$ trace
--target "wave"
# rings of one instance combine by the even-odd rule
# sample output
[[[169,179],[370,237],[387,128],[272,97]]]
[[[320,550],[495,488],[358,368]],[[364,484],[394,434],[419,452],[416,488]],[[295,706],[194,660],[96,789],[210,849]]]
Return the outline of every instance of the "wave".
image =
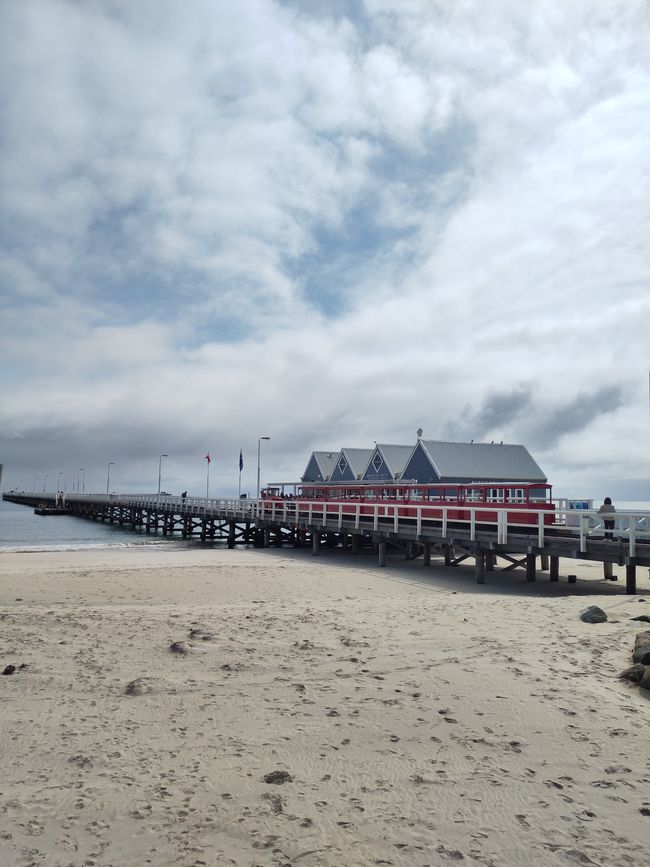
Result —
[[[7,545],[0,545],[0,554],[7,553],[32,553],[61,552],[83,550],[102,550],[147,547],[187,548],[188,544],[186,540],[171,541],[167,540],[144,540],[129,542],[111,542],[61,543],[51,544],[47,543],[28,545],[23,544]]]

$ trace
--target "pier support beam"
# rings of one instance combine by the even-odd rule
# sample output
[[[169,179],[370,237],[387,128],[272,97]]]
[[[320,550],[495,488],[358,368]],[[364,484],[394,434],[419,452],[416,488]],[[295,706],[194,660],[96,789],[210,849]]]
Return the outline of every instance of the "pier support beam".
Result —
[[[603,564],[603,576],[605,580],[612,580],[613,576],[613,563],[604,561]]]
[[[451,566],[452,562],[453,554],[453,550],[450,545],[444,544],[444,563],[446,567]]]
[[[543,553],[540,557],[540,570],[545,571],[549,569],[549,555]]]
[[[475,556],[475,575],[477,584],[485,584],[485,554],[481,551],[477,551],[474,556]]]
[[[557,582],[559,579],[559,557],[555,555],[551,555],[549,559],[550,559],[549,570],[549,580],[552,582]]]
[[[527,581],[532,582],[536,581],[536,556],[533,552],[526,555],[526,577]]]
[[[626,593],[631,594],[636,594],[636,558],[631,557],[627,559],[626,566]]]
[[[424,567],[430,567],[431,563],[431,545],[428,541],[423,544],[423,563]]]
[[[357,554],[359,552],[360,538],[359,534],[354,533],[351,537],[351,550],[353,554]]]
[[[485,552],[485,572],[491,572],[495,570],[496,556],[493,552]]]
[[[318,556],[320,549],[320,533],[314,530],[312,533],[312,556]]]
[[[379,567],[386,567],[386,542],[380,540],[377,547],[378,551],[378,563]]]

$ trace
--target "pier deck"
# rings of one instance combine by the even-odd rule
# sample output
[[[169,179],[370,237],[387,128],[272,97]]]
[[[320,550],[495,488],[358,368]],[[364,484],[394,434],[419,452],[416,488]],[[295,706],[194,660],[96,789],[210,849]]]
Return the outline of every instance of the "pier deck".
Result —
[[[507,509],[495,509],[496,522],[475,521],[478,510],[468,507],[469,521],[448,520],[449,509],[441,506],[442,519],[426,517],[432,510],[416,506],[411,517],[400,516],[397,507],[384,503],[371,506],[294,499],[286,500],[214,499],[160,495],[112,495],[72,494],[65,496],[65,510],[73,516],[115,524],[140,532],[200,538],[203,542],[224,541],[230,548],[240,543],[262,547],[273,545],[311,546],[314,556],[323,544],[358,550],[372,545],[380,566],[385,565],[387,544],[401,549],[409,559],[422,556],[426,567],[434,554],[443,557],[446,565],[454,565],[473,557],[477,582],[483,583],[487,572],[494,570],[500,560],[502,570],[524,569],[528,581],[535,581],[538,557],[541,569],[548,569],[551,582],[559,580],[558,558],[603,562],[606,576],[613,563],[626,568],[626,592],[636,593],[636,567],[650,567],[650,514],[646,512],[617,513],[613,539],[606,538],[600,517],[594,512],[555,511],[555,524],[543,523],[549,512],[535,512],[535,524],[510,521]],[[4,500],[36,508],[54,505],[56,494],[3,493]]]

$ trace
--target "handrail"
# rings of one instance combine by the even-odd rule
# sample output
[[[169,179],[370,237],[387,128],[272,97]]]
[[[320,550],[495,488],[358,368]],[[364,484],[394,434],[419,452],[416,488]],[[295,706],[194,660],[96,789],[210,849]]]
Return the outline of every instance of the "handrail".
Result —
[[[602,514],[594,510],[516,508],[482,503],[477,505],[432,503],[422,505],[408,504],[401,513],[397,504],[380,502],[372,503],[319,501],[312,498],[287,500],[185,497],[153,494],[64,494],[64,504],[78,503],[103,504],[113,507],[129,507],[173,511],[178,514],[195,516],[224,515],[233,520],[269,520],[274,523],[317,525],[341,531],[346,523],[359,530],[366,521],[369,529],[395,533],[408,524],[420,537],[433,527],[443,539],[449,536],[450,522],[467,527],[471,541],[476,541],[477,525],[493,527],[499,545],[507,545],[511,532],[516,529],[527,529],[537,537],[537,544],[541,548],[549,541],[548,530],[562,528],[563,537],[579,538],[579,551],[585,553],[590,540],[607,540],[607,533],[612,532],[619,544],[627,542],[627,555],[635,558],[638,541],[650,541],[650,511],[619,511],[614,514],[615,526],[612,531],[603,529]],[[56,501],[56,493],[26,494],[14,495],[45,503]],[[568,515],[580,518],[577,525],[565,522]]]

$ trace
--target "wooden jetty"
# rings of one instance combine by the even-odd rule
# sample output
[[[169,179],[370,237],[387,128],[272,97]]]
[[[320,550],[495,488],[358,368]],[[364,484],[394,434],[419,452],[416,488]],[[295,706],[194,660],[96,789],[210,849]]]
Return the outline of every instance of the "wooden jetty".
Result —
[[[42,504],[34,509],[34,513],[39,516],[53,516],[68,515],[72,514],[69,509],[59,506],[51,506]]]
[[[161,495],[112,495],[72,494],[65,496],[65,510],[73,516],[114,524],[140,532],[196,538],[204,542],[223,542],[232,548],[239,543],[259,547],[291,545],[295,547],[310,546],[314,555],[318,555],[321,546],[340,547],[355,552],[370,547],[376,552],[379,566],[385,566],[387,546],[401,550],[410,560],[421,556],[426,567],[434,555],[442,557],[446,565],[456,565],[470,558],[474,560],[476,581],[484,584],[487,573],[498,568],[507,571],[522,567],[528,581],[536,581],[538,557],[540,570],[549,572],[549,581],[559,581],[559,558],[603,562],[605,578],[611,576],[612,563],[625,568],[627,593],[636,593],[636,567],[650,567],[650,513],[617,512],[614,539],[605,538],[600,516],[594,511],[571,512],[557,509],[554,525],[544,524],[544,513],[538,513],[538,524],[516,524],[506,508],[498,510],[495,523],[476,522],[476,509],[467,506],[471,518],[467,521],[449,520],[444,506],[442,520],[426,518],[424,509],[415,508],[415,517],[400,517],[397,507],[384,503],[362,510],[359,503],[325,503],[313,500],[215,499]],[[54,504],[56,494],[3,493],[3,499],[33,507]]]

